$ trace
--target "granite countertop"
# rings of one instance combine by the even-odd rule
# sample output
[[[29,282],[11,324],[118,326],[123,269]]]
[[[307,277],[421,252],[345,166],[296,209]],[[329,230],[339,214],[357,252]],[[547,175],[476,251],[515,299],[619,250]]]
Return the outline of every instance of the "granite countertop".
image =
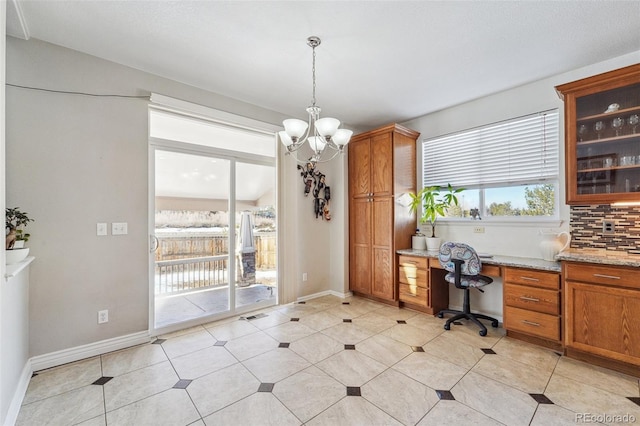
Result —
[[[560,262],[551,261],[547,261],[537,258],[533,258],[509,256],[495,255],[489,258],[482,257],[480,261],[484,264],[504,266],[508,266],[526,268],[540,270],[558,272],[562,271]],[[434,251],[406,249],[396,251],[398,254],[421,257],[438,258],[438,252]]]
[[[627,266],[640,268],[640,255],[634,254],[629,254],[625,252],[600,249],[574,249],[576,248],[563,251],[556,256],[556,259],[563,261],[570,261],[588,263],[608,265]]]

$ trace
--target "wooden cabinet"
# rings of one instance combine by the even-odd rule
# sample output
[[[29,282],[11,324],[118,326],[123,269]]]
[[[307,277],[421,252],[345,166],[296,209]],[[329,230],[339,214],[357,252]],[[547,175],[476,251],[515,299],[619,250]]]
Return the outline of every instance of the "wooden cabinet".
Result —
[[[572,350],[596,356],[602,359],[613,360],[633,366],[627,370],[637,372],[640,365],[640,281],[638,279],[640,270],[637,268],[563,262],[563,272],[565,287],[565,336],[564,341],[568,356],[576,355]],[[606,366],[616,368],[610,361]]]
[[[401,249],[410,248],[411,237],[416,227],[416,214],[410,214],[407,207],[396,204],[395,199],[402,194],[416,191],[415,177],[416,173],[416,143],[419,133],[396,124],[392,124],[378,129],[355,136],[351,140],[348,146],[349,176],[349,244],[350,268],[350,290],[360,295],[370,296],[387,301],[397,301],[395,281],[397,270],[395,251]]]
[[[630,66],[555,87],[565,102],[565,146],[566,198],[567,204],[600,204],[621,201],[640,201],[640,64]]]
[[[504,286],[504,326],[509,336],[522,338],[554,348],[561,348],[561,308],[560,275],[554,272],[540,271],[509,267],[505,267],[503,272]]]
[[[438,268],[438,261],[434,260],[436,265],[432,265],[433,259],[429,259],[425,257],[419,257],[400,255],[398,262],[398,283],[399,299],[402,304],[407,306],[433,315],[444,309],[448,308],[449,285],[444,281],[438,272],[444,271]],[[432,280],[432,274],[436,277]]]

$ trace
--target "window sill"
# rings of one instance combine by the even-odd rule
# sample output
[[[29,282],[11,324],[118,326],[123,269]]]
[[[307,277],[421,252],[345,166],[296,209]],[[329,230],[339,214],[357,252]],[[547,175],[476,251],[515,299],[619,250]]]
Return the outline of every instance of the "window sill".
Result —
[[[470,227],[479,226],[504,226],[533,227],[556,228],[561,227],[565,221],[558,218],[547,218],[543,219],[539,218],[523,219],[525,218],[513,219],[496,219],[496,218],[477,220],[469,219],[450,219],[440,218],[437,222],[437,226],[466,226]]]

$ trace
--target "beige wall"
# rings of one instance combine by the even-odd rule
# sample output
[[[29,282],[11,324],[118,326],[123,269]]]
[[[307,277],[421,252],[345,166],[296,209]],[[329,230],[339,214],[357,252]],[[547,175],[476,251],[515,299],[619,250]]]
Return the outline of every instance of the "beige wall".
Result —
[[[31,355],[35,356],[146,330],[148,326],[148,135],[147,100],[141,99],[100,98],[9,88],[7,94],[7,202],[28,211],[36,220],[29,228],[32,235],[29,245],[36,259],[31,270]],[[9,37],[7,43],[7,80],[15,84],[61,90],[142,95],[154,92],[274,124],[281,122],[283,115],[37,40],[24,41]],[[310,207],[301,200],[301,182],[289,157],[280,163],[290,170],[281,171],[283,185],[279,193],[288,230],[283,241],[288,247],[285,267],[281,272],[281,281],[293,297],[329,290],[329,260],[317,254],[330,252],[329,224],[313,220]],[[128,222],[129,235],[96,237],[96,222]],[[97,310],[109,309],[109,324],[97,325]],[[309,284],[301,288],[301,272],[309,272]]]

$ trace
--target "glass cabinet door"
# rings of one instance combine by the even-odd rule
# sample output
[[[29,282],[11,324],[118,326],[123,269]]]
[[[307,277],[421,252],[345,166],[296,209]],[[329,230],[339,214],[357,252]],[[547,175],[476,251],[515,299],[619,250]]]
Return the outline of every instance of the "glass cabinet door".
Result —
[[[565,116],[567,204],[608,203],[626,201],[640,201],[640,65],[630,67],[560,86],[556,89],[565,96]],[[627,71],[623,76],[620,71]]]

